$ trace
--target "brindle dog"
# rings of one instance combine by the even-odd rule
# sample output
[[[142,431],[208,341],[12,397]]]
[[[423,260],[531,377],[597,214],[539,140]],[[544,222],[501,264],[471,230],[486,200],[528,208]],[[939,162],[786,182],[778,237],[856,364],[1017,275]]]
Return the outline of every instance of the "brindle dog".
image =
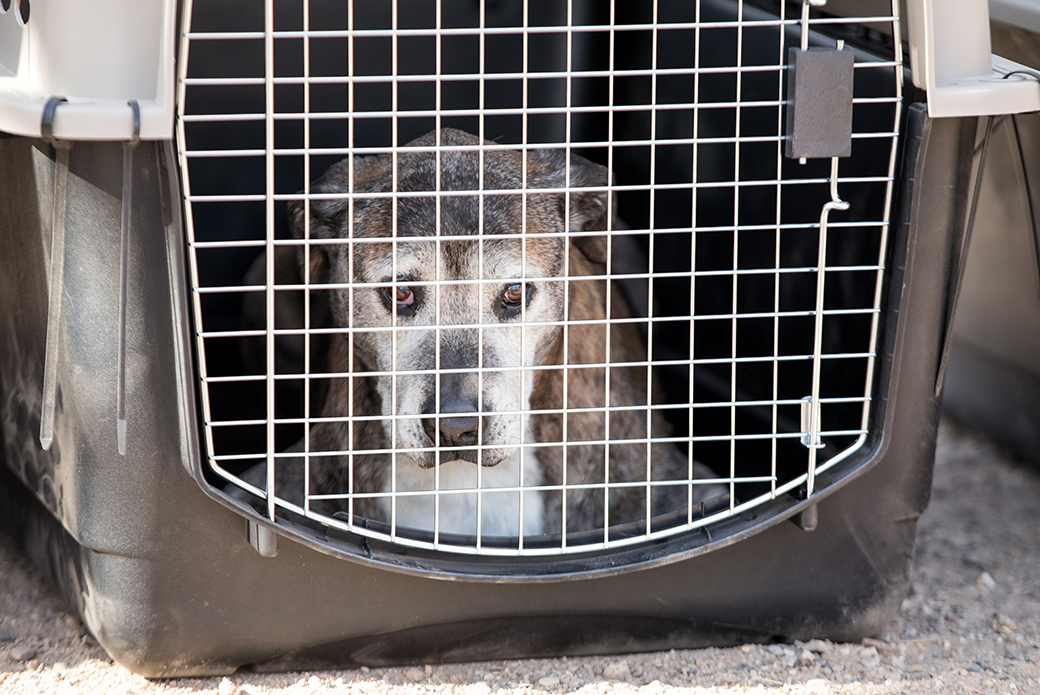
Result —
[[[726,491],[726,485],[700,482],[715,475],[665,441],[671,430],[657,410],[648,410],[645,341],[614,281],[609,296],[606,275],[608,236],[589,232],[612,230],[616,206],[607,193],[607,169],[558,149],[512,150],[478,148],[492,144],[455,129],[442,129],[408,143],[415,150],[340,161],[310,187],[315,194],[355,193],[354,197],[312,200],[308,222],[302,202],[289,204],[294,236],[312,238],[307,270],[314,285],[334,284],[327,294],[331,326],[345,330],[332,336],[327,358],[328,385],[319,423],[310,427],[310,493],[319,495],[356,494],[352,509],[346,499],[312,501],[312,508],[330,514],[339,510],[403,526],[445,532],[510,536],[598,529],[695,504]],[[276,495],[299,504],[303,495],[302,458],[277,459]],[[262,488],[267,470],[261,464],[242,476]],[[647,481],[690,481],[698,484],[646,485]]]

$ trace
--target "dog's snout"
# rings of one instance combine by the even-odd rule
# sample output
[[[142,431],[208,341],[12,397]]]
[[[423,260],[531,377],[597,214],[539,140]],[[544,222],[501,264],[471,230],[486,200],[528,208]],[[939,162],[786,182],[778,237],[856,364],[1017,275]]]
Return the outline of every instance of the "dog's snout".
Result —
[[[424,417],[422,421],[423,428],[430,440],[443,446],[472,446],[478,444],[479,424],[476,405],[462,400],[441,403],[440,413],[441,417]],[[423,415],[435,415],[437,410],[431,398],[424,404]],[[447,415],[455,415],[452,417],[444,417]]]

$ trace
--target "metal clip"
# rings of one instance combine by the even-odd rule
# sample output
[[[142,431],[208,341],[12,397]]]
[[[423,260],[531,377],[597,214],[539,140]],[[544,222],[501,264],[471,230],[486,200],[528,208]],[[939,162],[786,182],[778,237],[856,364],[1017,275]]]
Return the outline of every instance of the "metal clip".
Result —
[[[814,408],[812,396],[807,396],[801,400],[801,417],[800,422],[801,434],[800,441],[802,445],[808,448],[819,448],[825,446],[821,441],[819,434],[819,427],[820,405],[817,401]]]
[[[45,348],[43,399],[41,418],[40,441],[43,449],[48,451],[53,441],[56,395],[57,367],[64,279],[65,243],[68,165],[71,142],[57,140],[53,134],[53,121],[58,104],[68,101],[64,97],[52,96],[45,104],[41,119],[41,136],[55,148],[55,165],[52,204],[52,235],[50,255],[48,315]]]
[[[123,144],[123,171],[122,194],[120,282],[119,309],[117,412],[117,426],[118,450],[120,455],[125,455],[126,447],[125,386],[126,360],[126,316],[128,281],[128,261],[132,198],[132,181],[133,151],[140,140],[140,110],[137,100],[129,100],[128,105],[132,108],[133,118],[133,133],[131,139]]]

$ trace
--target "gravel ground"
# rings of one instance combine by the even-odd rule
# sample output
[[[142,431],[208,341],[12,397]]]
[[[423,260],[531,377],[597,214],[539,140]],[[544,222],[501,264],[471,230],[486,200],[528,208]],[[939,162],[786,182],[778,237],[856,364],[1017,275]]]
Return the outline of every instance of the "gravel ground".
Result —
[[[903,693],[1040,693],[1040,468],[946,421],[941,427],[932,503],[920,523],[912,589],[898,617],[877,639],[855,645],[814,640],[809,643],[666,652],[599,658],[568,658],[385,669],[264,675],[246,674],[241,677],[150,681],[113,664],[8,536],[0,534],[0,693],[218,693],[222,695],[341,692],[387,695],[536,695],[558,693],[641,695],[729,693],[800,693],[816,695]]]

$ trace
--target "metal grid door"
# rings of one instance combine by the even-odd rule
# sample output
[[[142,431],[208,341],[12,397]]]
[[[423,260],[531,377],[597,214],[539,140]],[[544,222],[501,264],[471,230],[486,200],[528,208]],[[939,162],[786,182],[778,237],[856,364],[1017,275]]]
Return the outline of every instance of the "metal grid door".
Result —
[[[428,2],[228,2],[184,4],[177,119],[206,458],[206,482],[252,505],[260,517],[294,519],[320,536],[336,531],[412,547],[466,554],[541,556],[609,550],[704,528],[788,494],[812,494],[820,475],[862,449],[868,437],[900,112],[902,68],[898,16],[836,17],[817,10],[774,16],[746,2]],[[805,44],[832,48],[843,38],[856,48],[852,156],[800,162],[783,156],[787,48]]]

